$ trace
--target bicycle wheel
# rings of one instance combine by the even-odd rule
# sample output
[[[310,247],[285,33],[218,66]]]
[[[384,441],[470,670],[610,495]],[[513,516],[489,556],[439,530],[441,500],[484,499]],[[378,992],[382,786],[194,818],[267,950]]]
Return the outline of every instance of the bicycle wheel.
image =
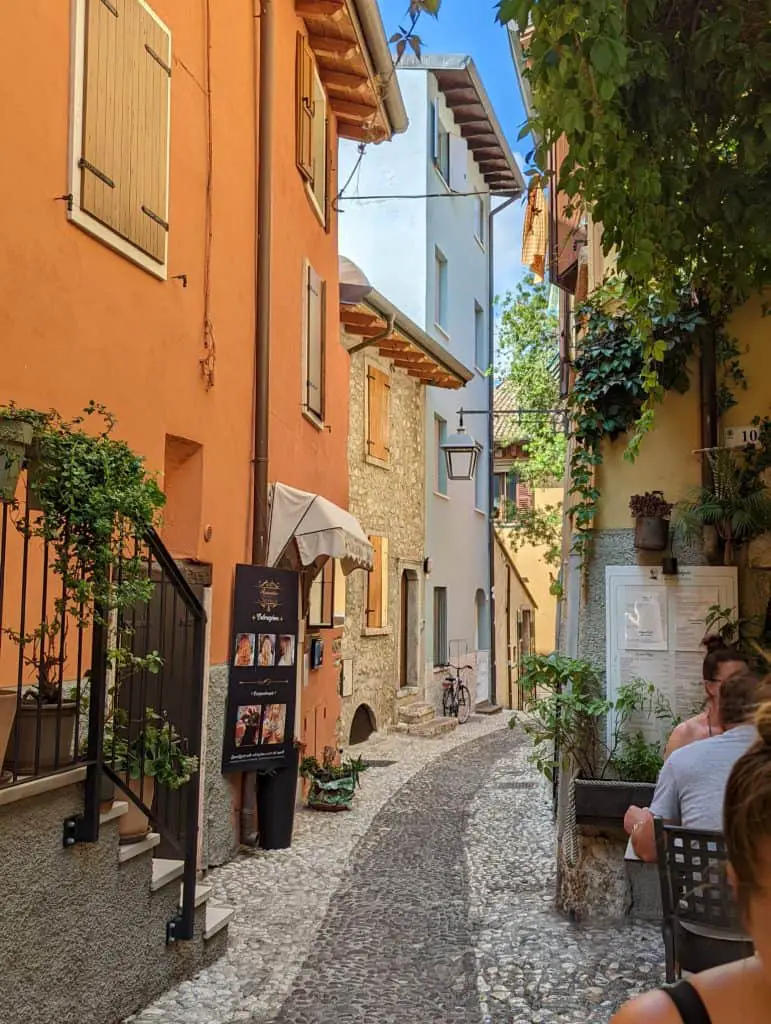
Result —
[[[442,703],[442,712],[444,717],[449,717],[453,715],[453,702],[452,689],[448,688],[443,690]]]
[[[460,684],[457,693],[457,715],[459,723],[462,724],[468,720],[471,713],[471,699],[469,690],[464,684]]]

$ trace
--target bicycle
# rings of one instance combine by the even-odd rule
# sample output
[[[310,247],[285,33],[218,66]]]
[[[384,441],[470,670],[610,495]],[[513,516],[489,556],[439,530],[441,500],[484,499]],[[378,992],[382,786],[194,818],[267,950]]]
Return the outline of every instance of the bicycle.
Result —
[[[468,719],[471,713],[471,697],[469,689],[463,681],[463,672],[472,670],[471,666],[459,666],[454,669],[454,674],[445,676],[443,687],[442,710],[445,717],[456,716],[460,725],[464,724]]]

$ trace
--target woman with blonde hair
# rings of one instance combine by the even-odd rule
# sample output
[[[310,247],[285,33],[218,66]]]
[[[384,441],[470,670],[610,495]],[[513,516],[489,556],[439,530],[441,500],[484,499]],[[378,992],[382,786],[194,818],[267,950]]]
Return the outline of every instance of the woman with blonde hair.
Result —
[[[765,1024],[771,1020],[771,701],[760,706],[755,719],[760,739],[734,765],[727,784],[724,805],[724,830],[729,862],[728,871],[745,927],[757,951],[753,957],[705,971],[673,986],[646,994],[628,1003],[612,1020],[612,1024]]]

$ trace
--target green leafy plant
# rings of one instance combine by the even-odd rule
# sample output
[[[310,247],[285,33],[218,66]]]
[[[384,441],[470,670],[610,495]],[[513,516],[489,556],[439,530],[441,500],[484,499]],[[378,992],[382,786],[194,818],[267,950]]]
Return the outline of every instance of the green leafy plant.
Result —
[[[689,540],[700,540],[705,527],[714,527],[722,545],[724,562],[731,565],[737,548],[771,530],[771,494],[761,478],[762,467],[766,467],[763,453],[747,453],[746,461],[742,462],[742,456],[727,449],[718,449],[709,453],[713,484],[695,489],[689,497],[677,504],[674,525],[679,535]],[[768,438],[767,433],[764,437],[764,445]]]
[[[556,654],[528,656],[524,662],[524,674],[520,681],[525,695],[525,711],[513,717],[509,724],[519,721],[533,741],[532,762],[545,777],[552,781],[556,767],[565,759],[572,761],[581,776],[587,779],[623,778],[628,781],[655,781],[663,759],[662,744],[647,740],[634,723],[642,718],[653,719],[669,726],[677,723],[667,699],[651,684],[643,680],[633,680],[620,687],[614,702],[603,696],[600,674],[589,662]],[[608,742],[603,737],[609,716],[611,720],[611,736]],[[636,777],[627,779],[628,771]]]
[[[115,708],[110,724],[105,728],[104,741],[105,751],[116,772],[127,774],[130,780],[137,781],[143,778],[154,778],[159,785],[175,790],[190,782],[193,776],[199,770],[199,761],[196,756],[188,754],[185,749],[186,742],[164,715],[159,715],[153,708],[147,708],[140,730],[132,729],[125,709]]]
[[[330,782],[345,778],[352,778],[355,786],[359,784],[359,776],[368,769],[361,757],[349,759],[341,759],[338,751],[332,747],[325,747],[320,763],[315,756],[310,756],[303,759],[300,765],[300,774],[304,779],[326,782]]]
[[[61,671],[65,662],[69,626],[84,626],[97,614],[107,623],[111,614],[150,600],[153,589],[137,540],[156,524],[165,499],[155,479],[147,473],[143,458],[132,451],[126,443],[111,437],[117,421],[103,406],[91,402],[81,415],[67,422],[55,411],[24,410],[12,404],[4,408],[13,416],[33,423],[35,458],[35,489],[40,513],[16,516],[18,531],[45,541],[52,555],[50,567],[61,579],[60,595],[53,601],[53,615],[31,631],[3,630],[21,649],[23,662],[33,669],[37,685],[24,696],[47,704],[58,701]],[[133,659],[123,636],[119,635],[111,656],[113,664],[125,664]],[[102,430],[88,432],[83,426],[93,418],[102,419]],[[151,668],[156,655],[150,654],[145,667]]]

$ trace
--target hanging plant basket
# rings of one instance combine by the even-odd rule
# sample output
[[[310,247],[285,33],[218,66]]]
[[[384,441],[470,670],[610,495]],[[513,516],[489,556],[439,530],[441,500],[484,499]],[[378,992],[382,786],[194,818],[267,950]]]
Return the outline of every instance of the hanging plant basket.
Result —
[[[0,501],[10,501],[14,499],[19,477],[28,448],[32,441],[33,435],[33,428],[32,424],[22,420],[0,417]]]
[[[637,550],[660,551],[667,549],[669,536],[669,524],[668,520],[658,517],[644,516],[636,518],[634,544]]]

